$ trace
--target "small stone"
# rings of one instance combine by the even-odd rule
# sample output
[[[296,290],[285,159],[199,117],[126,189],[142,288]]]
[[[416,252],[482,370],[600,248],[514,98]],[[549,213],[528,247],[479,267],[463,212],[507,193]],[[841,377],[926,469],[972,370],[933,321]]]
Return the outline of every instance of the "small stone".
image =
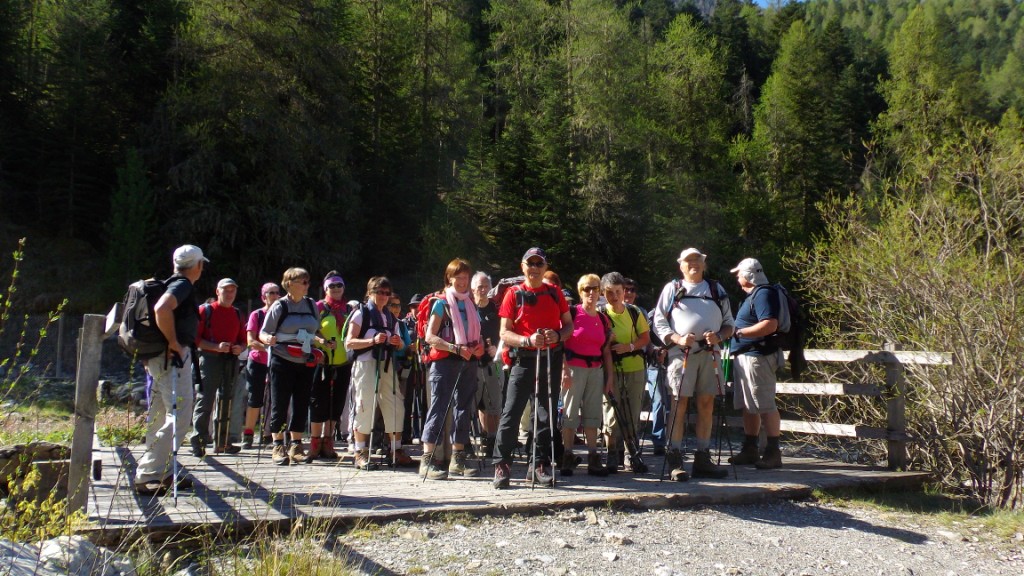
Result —
[[[452,527],[457,531],[464,532],[468,531],[468,528],[465,526],[460,524],[456,524]]]
[[[566,576],[568,573],[568,569],[564,567],[555,567],[550,570],[549,574],[552,576]]]
[[[527,562],[527,560],[522,558],[518,558],[514,560],[514,565],[521,567],[525,566]]]
[[[613,562],[619,559],[618,553],[612,551],[602,552],[604,559],[610,562]]]
[[[482,561],[478,560],[473,560],[466,565],[466,568],[471,570],[476,569],[477,569],[483,566]]]
[[[961,537],[957,534],[949,531],[942,530],[938,530],[937,533],[938,535],[950,540],[959,540]]]
[[[610,543],[617,545],[627,545],[633,543],[630,539],[623,534],[614,532],[608,532],[604,534],[605,540]]]
[[[557,538],[552,541],[556,547],[562,549],[571,549],[574,547],[565,540],[560,538]]]
[[[770,542],[773,546],[777,547],[781,547],[782,543],[782,538],[780,537],[774,537],[770,539]]]
[[[554,561],[554,557],[547,555],[542,555],[535,558],[538,560],[542,563],[546,564],[550,564]]]
[[[664,566],[659,566],[655,571],[655,576],[673,576],[674,572],[671,568]]]
[[[1014,534],[1013,539],[1017,541],[1024,541],[1024,533],[1020,532],[1018,532]]]
[[[601,518],[598,521],[598,525],[602,527],[607,527],[608,525],[605,519]]]
[[[504,548],[509,546],[510,542],[506,540],[502,540],[495,543],[495,546],[499,548]]]
[[[431,539],[434,535],[433,531],[427,529],[423,529],[412,527],[404,527],[399,530],[399,534],[402,538],[411,540],[424,541]]]
[[[585,515],[586,523],[590,525],[594,525],[598,524],[599,520],[596,511],[589,509],[585,511]]]
[[[724,573],[728,576],[739,576],[743,574],[742,570],[737,567],[728,567]]]

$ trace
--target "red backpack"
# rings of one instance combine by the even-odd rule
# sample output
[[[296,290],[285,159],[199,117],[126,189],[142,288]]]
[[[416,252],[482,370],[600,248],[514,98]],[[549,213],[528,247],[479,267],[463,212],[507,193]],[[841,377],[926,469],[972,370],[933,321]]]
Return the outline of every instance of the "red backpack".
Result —
[[[425,342],[425,334],[431,311],[436,301],[439,299],[443,301],[445,298],[444,290],[440,290],[424,297],[418,305],[415,316],[416,322],[416,337],[421,344],[420,353],[421,362],[425,364],[448,357],[449,352],[434,349]],[[451,319],[446,317],[442,322],[442,332],[445,326],[451,327]]]

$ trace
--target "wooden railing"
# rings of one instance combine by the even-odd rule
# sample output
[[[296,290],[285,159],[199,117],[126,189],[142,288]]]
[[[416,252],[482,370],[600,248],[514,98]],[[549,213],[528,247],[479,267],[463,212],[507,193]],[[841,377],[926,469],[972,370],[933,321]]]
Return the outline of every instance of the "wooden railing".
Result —
[[[807,362],[856,363],[884,364],[885,368],[885,382],[852,384],[830,383],[806,383],[778,382],[776,394],[830,396],[864,396],[881,398],[886,402],[887,424],[885,428],[826,422],[783,420],[781,426],[782,431],[864,439],[878,439],[887,441],[888,467],[894,470],[906,469],[908,460],[906,446],[909,439],[906,429],[906,387],[904,373],[906,365],[948,366],[952,364],[952,355],[948,353],[899,351],[895,350],[833,350],[809,349],[804,351]]]

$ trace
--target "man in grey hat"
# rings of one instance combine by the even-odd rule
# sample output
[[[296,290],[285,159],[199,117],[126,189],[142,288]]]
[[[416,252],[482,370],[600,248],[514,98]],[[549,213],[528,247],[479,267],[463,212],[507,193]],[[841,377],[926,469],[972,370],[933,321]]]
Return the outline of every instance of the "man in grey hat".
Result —
[[[198,322],[193,284],[200,278],[207,261],[201,249],[193,245],[183,245],[175,250],[173,255],[174,275],[167,280],[167,289],[154,306],[156,323],[167,342],[167,353],[145,361],[145,366],[152,379],[150,411],[146,439],[146,450],[138,464],[134,486],[138,494],[153,495],[166,491],[173,483],[173,447],[181,444],[188,430],[192,409],[192,360],[190,349],[196,338]],[[178,487],[184,489],[191,487],[191,481],[187,476],[178,478]]]
[[[211,416],[215,402],[219,399],[213,441],[215,453],[237,454],[241,448],[229,442],[229,423],[236,382],[240,367],[239,355],[246,346],[245,323],[240,310],[233,305],[239,288],[232,278],[223,278],[217,284],[215,301],[199,307],[198,347],[201,382],[196,398],[193,420],[194,431],[190,439],[193,456],[201,457],[205,455],[204,444],[209,440]]]
[[[781,299],[776,289],[770,285],[758,260],[747,257],[731,270],[747,297],[737,311],[733,350],[736,388],[734,392],[734,408],[742,409],[745,438],[741,451],[729,460],[739,466],[753,464],[762,469],[780,468],[782,464],[779,442],[780,432],[780,415],[775,403],[776,387],[776,372],[781,360],[780,350],[771,337],[778,331]],[[765,453],[759,458],[757,445],[759,430],[763,422],[767,438]]]
[[[655,309],[655,331],[668,347],[668,380],[674,400],[668,423],[670,447],[666,453],[666,460],[672,467],[671,478],[678,481],[688,480],[689,476],[682,464],[683,435],[685,428],[684,418],[689,397],[694,396],[697,410],[696,443],[692,473],[693,478],[724,478],[728,473],[726,469],[715,465],[710,458],[710,440],[715,396],[722,392],[722,381],[717,369],[719,344],[733,334],[734,322],[727,294],[719,283],[704,278],[706,255],[693,247],[682,251],[678,259],[682,278],[670,282],[663,288]]]

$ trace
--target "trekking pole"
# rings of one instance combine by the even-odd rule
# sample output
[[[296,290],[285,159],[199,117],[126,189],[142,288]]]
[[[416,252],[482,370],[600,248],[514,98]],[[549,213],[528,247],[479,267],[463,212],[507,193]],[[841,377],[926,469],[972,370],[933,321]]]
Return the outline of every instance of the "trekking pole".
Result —
[[[183,367],[183,360],[178,357],[177,353],[172,353],[170,370],[172,399],[172,492],[175,508],[178,504],[178,463],[177,459],[178,455],[177,424],[178,401],[177,390],[177,385],[178,375],[177,368]],[[165,358],[165,367],[167,362]]]
[[[635,414],[631,406],[628,391],[624,389],[622,396],[622,408],[618,416],[620,423],[620,431],[623,436],[625,446],[630,453],[631,461],[631,471],[635,473],[645,473],[649,470],[642,457],[642,451],[638,439],[633,421],[633,414]],[[617,409],[613,403],[613,410]]]
[[[551,466],[552,470],[551,477],[552,475],[551,487],[555,488],[556,484],[555,461],[555,442],[556,428],[555,415],[553,410],[554,404],[552,390],[552,381],[551,348],[547,346],[546,351],[547,370],[548,374],[546,393],[548,397],[548,410],[550,445]]]
[[[454,402],[463,373],[461,370],[458,375],[443,416],[434,442],[435,450],[440,442],[441,437],[444,433],[449,414]],[[427,476],[425,468],[424,474],[422,477],[422,482],[425,482]]]
[[[373,452],[375,427],[373,423],[378,407],[380,376],[380,360],[377,353],[377,349],[380,345],[373,345],[371,353],[375,355],[375,376],[374,399],[371,415],[371,428],[369,436],[369,447],[367,459],[366,470],[369,471]]]
[[[269,420],[271,399],[270,380],[270,351],[267,347],[267,371],[264,384],[263,405],[260,411],[259,418],[254,434],[258,429],[259,437],[259,444],[257,456],[257,465],[260,463],[264,446],[265,432],[269,430]]]
[[[722,434],[724,429],[729,449],[730,458],[734,456],[731,438],[729,434],[725,412],[725,386],[719,369],[720,357],[720,353],[717,348],[712,347],[712,358],[714,366],[714,370],[718,385],[718,394],[716,397],[716,404],[718,404],[719,414],[719,424],[717,432],[717,456],[718,464],[721,464],[721,452]],[[738,475],[735,464],[731,464],[734,474],[734,479],[738,479]]]
[[[671,443],[673,442],[673,435],[675,426],[678,419],[678,413],[679,399],[674,396],[671,409],[669,413],[671,421],[669,425],[667,441],[670,447],[670,450],[666,452],[666,456],[663,460],[662,468],[659,477],[659,482],[664,481],[665,472],[668,458],[668,454],[671,449]],[[689,347],[683,349],[683,357],[682,368],[680,376],[681,383],[686,371],[689,352]],[[684,432],[685,430],[685,421],[684,423]],[[679,456],[682,456],[681,451]]]
[[[530,459],[529,458],[530,466],[531,490],[535,488],[536,478],[538,417],[537,411],[539,402],[540,378],[540,371],[541,355],[539,350],[536,351],[535,375],[535,388],[534,393],[532,421],[533,419]]]
[[[398,434],[397,430],[398,418],[398,407],[399,405],[397,397],[397,382],[398,364],[396,360],[393,366],[394,370],[392,372],[392,393],[394,405],[393,414],[393,422],[394,426],[392,430],[392,434]],[[397,472],[397,456],[396,454],[398,449],[394,448],[394,442],[393,438],[388,438],[392,448],[391,452],[392,456],[392,470]],[[402,437],[400,433],[398,437]]]

